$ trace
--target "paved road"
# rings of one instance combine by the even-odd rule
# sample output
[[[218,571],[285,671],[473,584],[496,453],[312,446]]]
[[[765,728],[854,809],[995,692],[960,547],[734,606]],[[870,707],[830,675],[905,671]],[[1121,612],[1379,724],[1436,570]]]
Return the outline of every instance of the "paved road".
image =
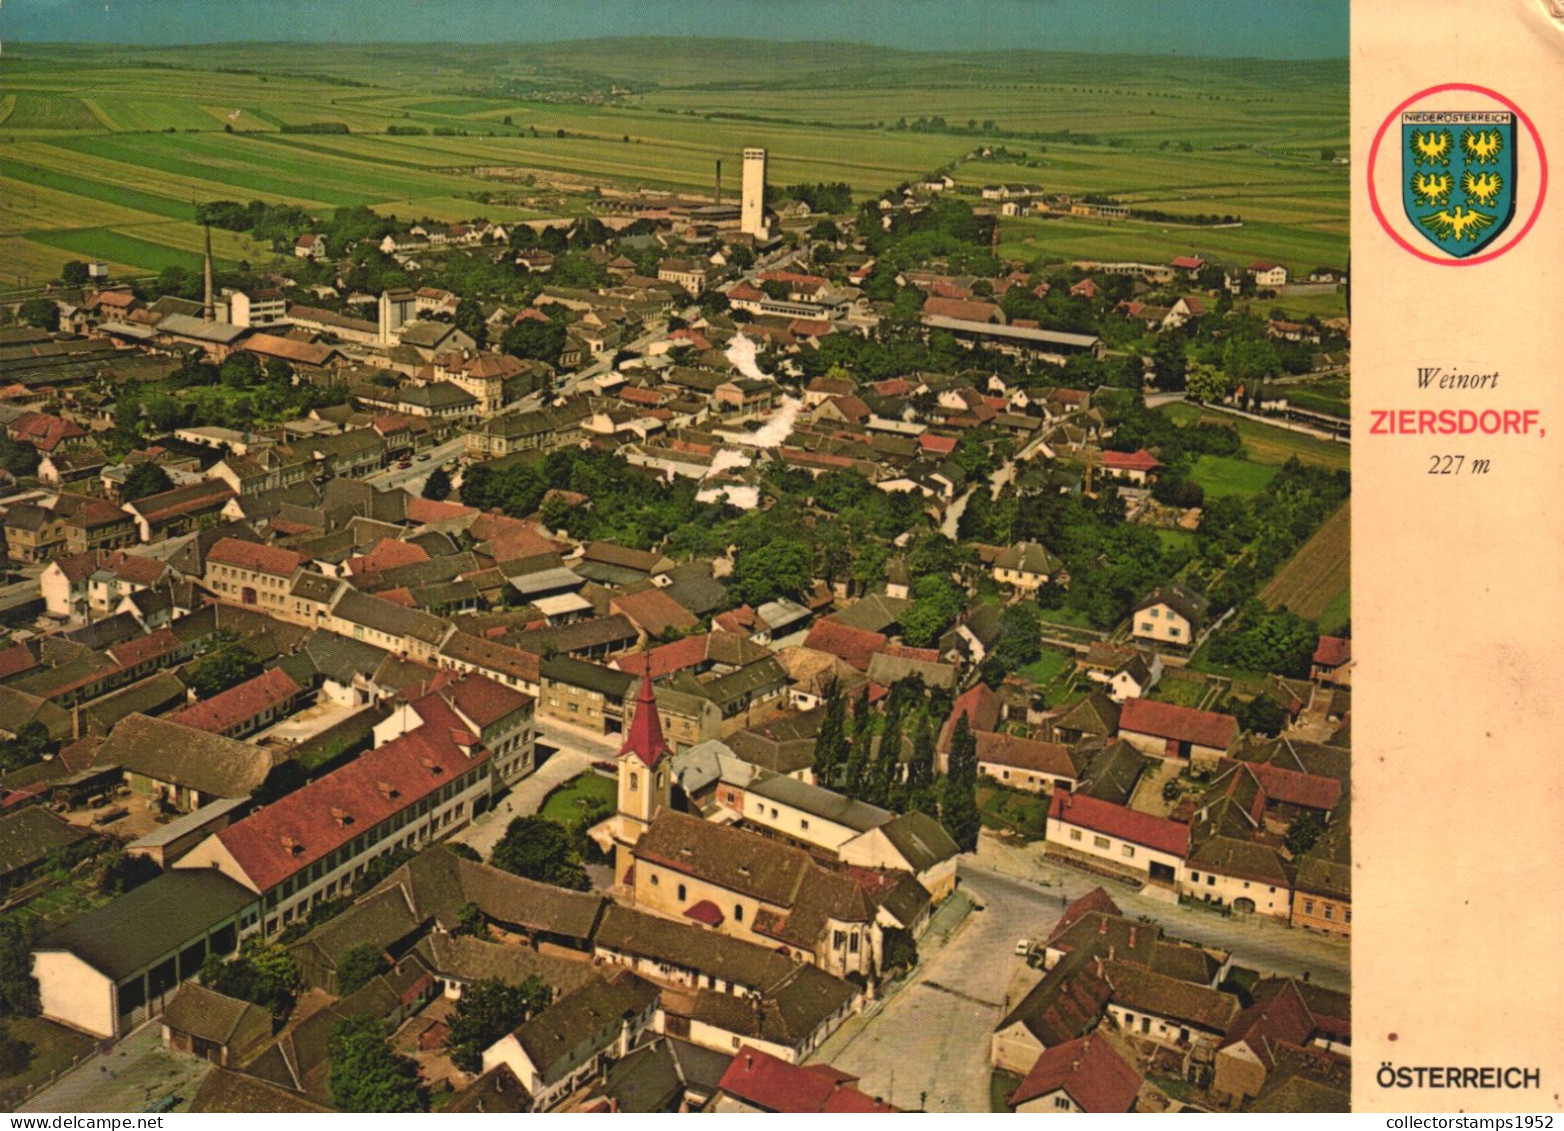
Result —
[[[172,1053],[162,1046],[160,1024],[147,1024],[114,1046],[107,1055],[94,1055],[46,1089],[34,1094],[16,1110],[23,1112],[99,1113],[142,1111],[171,1093],[181,1097],[173,1111],[188,1111],[191,1098],[213,1065],[203,1059]]]
[[[437,467],[454,460],[462,454],[465,444],[465,438],[459,437],[435,447],[422,454],[427,455],[428,459],[415,459],[407,469],[394,466],[365,478],[366,482],[381,490],[404,488],[416,494],[422,490],[424,480]]]
[[[1333,989],[1350,991],[1350,944],[1344,939],[1307,932],[1262,916],[1223,916],[1213,911],[1201,910],[1139,895],[1136,888],[1043,858],[1040,845],[1012,845],[985,834],[980,840],[976,863],[964,856],[961,870],[975,885],[991,877],[1010,879],[1013,885],[1005,890],[1033,908],[1040,921],[1056,922],[1061,891],[1070,901],[1101,885],[1127,916],[1149,915],[1171,936],[1232,952],[1234,964],[1268,972],[1301,976],[1307,971],[1313,981]]]
[[[920,942],[921,962],[912,979],[864,1017],[851,1020],[809,1059],[859,1075],[859,1087],[904,1109],[949,1112],[985,1112],[989,1111],[990,1037],[1001,1018],[1039,977],[1015,952],[1017,941],[1048,930],[1063,908],[1053,906],[1051,919],[1041,919],[1027,887],[1005,876],[972,871],[962,864],[962,891],[984,907],[961,922],[941,946],[939,918]],[[939,914],[963,898],[959,893]]]
[[[454,842],[467,844],[486,859],[514,817],[537,813],[550,792],[565,782],[591,769],[594,761],[612,758],[617,748],[545,726],[540,728],[540,746],[554,747],[555,751],[535,772],[522,780],[498,800],[495,808],[449,838]]]

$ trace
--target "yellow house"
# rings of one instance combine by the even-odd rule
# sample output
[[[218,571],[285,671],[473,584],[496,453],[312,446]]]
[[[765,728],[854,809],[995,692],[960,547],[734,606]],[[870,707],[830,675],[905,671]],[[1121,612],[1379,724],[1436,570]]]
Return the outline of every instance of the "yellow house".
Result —
[[[994,560],[992,575],[998,583],[1026,592],[1035,592],[1063,570],[1063,561],[1037,542],[1021,542],[1002,551]]]
[[[1202,628],[1210,601],[1182,584],[1169,584],[1155,589],[1135,607],[1131,614],[1132,636],[1138,639],[1186,647],[1190,646]]]

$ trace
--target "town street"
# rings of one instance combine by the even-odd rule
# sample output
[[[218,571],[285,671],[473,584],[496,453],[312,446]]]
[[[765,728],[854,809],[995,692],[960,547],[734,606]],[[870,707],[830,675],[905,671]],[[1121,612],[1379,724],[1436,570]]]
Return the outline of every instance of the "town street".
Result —
[[[954,917],[943,907],[920,944],[920,964],[910,980],[848,1022],[808,1059],[859,1075],[859,1088],[907,1110],[989,1111],[990,1037],[1000,1020],[1042,976],[1015,953],[1019,941],[1038,941],[1052,932],[1067,904],[1101,885],[1128,917],[1149,916],[1171,937],[1232,952],[1234,964],[1266,972],[1303,976],[1335,990],[1350,989],[1347,942],[1308,933],[1256,917],[1228,917],[1139,896],[1135,888],[1041,859],[1039,846],[1012,847],[984,834],[976,855],[961,858],[961,893],[949,902],[969,898],[980,907],[949,931],[939,920]]]

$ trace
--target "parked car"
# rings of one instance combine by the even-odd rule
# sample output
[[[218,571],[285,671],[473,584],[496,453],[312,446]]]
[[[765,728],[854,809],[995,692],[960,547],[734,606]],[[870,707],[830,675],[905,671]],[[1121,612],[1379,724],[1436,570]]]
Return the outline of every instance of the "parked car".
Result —
[[[1031,943],[1029,939],[1021,938],[1016,944],[1014,953],[1019,956],[1025,956],[1030,952]]]

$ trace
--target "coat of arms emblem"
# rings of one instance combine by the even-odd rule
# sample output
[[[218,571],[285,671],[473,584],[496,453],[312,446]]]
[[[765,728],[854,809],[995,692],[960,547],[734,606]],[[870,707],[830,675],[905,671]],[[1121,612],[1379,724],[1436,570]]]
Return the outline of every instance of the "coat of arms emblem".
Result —
[[[1419,233],[1445,253],[1462,259],[1490,245],[1509,225],[1515,213],[1515,114],[1505,111],[1421,111],[1402,114],[1403,202],[1405,213]]]

